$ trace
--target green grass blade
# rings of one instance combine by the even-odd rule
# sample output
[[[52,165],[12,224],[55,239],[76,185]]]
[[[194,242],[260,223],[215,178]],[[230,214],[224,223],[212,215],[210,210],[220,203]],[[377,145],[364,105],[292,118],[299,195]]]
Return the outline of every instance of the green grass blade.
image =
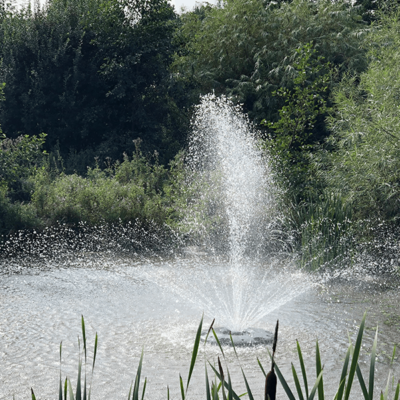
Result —
[[[257,358],[258,364],[261,370],[264,375],[265,379],[266,378],[266,374],[264,369],[259,359],[258,360],[258,356]]]
[[[242,367],[242,372],[244,379],[249,400],[254,400],[254,397],[253,396],[247,380],[243,370],[243,369]]]
[[[322,370],[322,365],[320,353],[318,339],[316,342],[316,367],[317,377],[321,374]],[[323,379],[323,375],[321,375],[321,378],[318,387],[318,399],[320,400],[324,400],[324,396]]]
[[[133,381],[132,381],[129,392],[128,396],[128,400],[131,400],[131,396],[133,384]]]
[[[230,374],[228,369],[227,373],[228,371],[228,386],[229,384],[228,393],[228,400],[233,400],[233,391],[231,379]]]
[[[84,389],[83,400],[87,400],[87,385],[86,378],[86,374],[85,372],[84,385]]]
[[[373,400],[374,379],[375,367],[376,356],[376,352],[378,336],[378,327],[377,327],[373,344],[371,352],[371,358],[369,376],[369,393],[368,400]]]
[[[94,354],[93,358],[92,373],[93,373],[94,368],[95,364],[97,351],[98,343],[98,336],[96,331],[95,339]]]
[[[345,359],[342,370],[339,387],[337,394],[337,400],[342,400],[345,387],[345,385],[347,373],[352,346],[350,345],[346,353]]]
[[[222,383],[222,378],[221,376],[211,363],[209,361],[209,364],[213,370],[215,374]],[[233,398],[236,400],[240,400],[240,398],[233,390]],[[229,389],[228,383],[224,382],[224,387],[228,389]]]
[[[206,364],[205,366],[205,370],[206,386],[206,400],[211,400],[211,398],[209,382],[208,374]]]
[[[306,398],[308,398],[309,395],[307,378],[306,371],[304,363],[300,346],[299,342],[296,339],[297,345],[297,350],[299,358],[301,368],[303,379],[306,394]]]
[[[295,400],[295,398],[293,394],[281,372],[276,363],[275,365],[275,371],[278,378],[286,394],[290,400]]]
[[[321,378],[322,379],[323,372],[322,370],[317,378],[309,397],[308,400],[313,400],[320,383]]]
[[[68,384],[68,380],[66,377],[64,387],[64,400],[67,400],[67,396]]]
[[[206,336],[204,342],[204,347],[206,343],[209,335],[213,327],[215,320],[215,318],[214,318],[209,328]]]
[[[182,400],[186,399],[185,398],[185,394],[183,382],[181,375],[179,375],[180,381],[180,385]]]
[[[139,390],[140,382],[142,367],[143,360],[144,350],[142,349],[141,357],[139,363],[136,376],[134,388],[133,393],[133,400],[139,400]]]
[[[212,388],[212,394],[213,400],[219,400],[218,397],[218,387],[216,383],[217,382],[213,383]]]
[[[338,391],[335,396],[334,399],[334,400],[338,400],[338,396],[340,391],[341,391],[343,395],[343,393],[345,385],[345,380],[342,380],[339,385]]]
[[[218,365],[220,373],[222,388],[223,400],[226,400],[225,389],[225,382],[223,370],[220,360],[219,356],[218,359]]]
[[[75,400],[73,392],[72,385],[70,380],[68,380],[69,395],[69,399],[71,400]]]
[[[146,377],[144,382],[142,394],[141,400],[145,399],[144,398],[147,384],[147,377]]]
[[[395,394],[394,399],[395,400],[399,400],[400,390],[400,380],[399,380],[397,385]]]
[[[215,338],[218,345],[224,358],[225,358],[224,352],[218,337],[217,336],[217,335],[214,329],[212,329],[212,330],[214,337]]]
[[[230,334],[230,338],[233,349],[237,359],[239,360],[238,353],[237,355],[236,349],[231,333]]]
[[[300,400],[304,400],[304,397],[302,391],[297,374],[294,366],[292,362],[291,367],[292,365],[292,372],[296,388],[298,395]]]
[[[186,392],[188,389],[189,385],[195,364],[198,352],[202,328],[203,318],[205,317],[202,317],[198,328],[195,340],[194,348],[193,349],[191,362],[188,377],[186,388]]]
[[[62,400],[62,380],[61,373],[60,371],[60,375],[59,388],[59,400]]]
[[[361,369],[360,368],[358,363],[356,371],[357,375],[363,394],[365,400],[369,400],[369,396],[365,383],[362,373]]]
[[[60,343],[60,374],[59,391],[59,400],[62,400],[62,374],[61,370],[62,356],[62,340]]]
[[[389,371],[389,375],[388,378],[387,383],[384,394],[384,399],[387,400],[388,396],[389,385],[390,381],[390,375],[391,375]]]
[[[84,348],[85,358],[85,362],[86,364],[87,356],[86,339],[85,328],[85,324],[83,314],[81,317],[82,332]]]
[[[81,361],[79,362],[78,373],[77,385],[76,394],[76,400],[82,400],[81,395],[81,372],[82,366]]]
[[[358,359],[361,347],[362,340],[364,329],[366,316],[365,312],[361,323],[357,337],[356,342],[353,353],[352,360],[349,372],[348,380],[344,398],[345,400],[349,400],[352,385],[358,362]]]
[[[394,360],[396,353],[396,345],[394,345],[393,351],[391,359],[390,365],[393,365]]]
[[[36,398],[33,390],[31,387],[31,396],[32,400],[36,400]]]

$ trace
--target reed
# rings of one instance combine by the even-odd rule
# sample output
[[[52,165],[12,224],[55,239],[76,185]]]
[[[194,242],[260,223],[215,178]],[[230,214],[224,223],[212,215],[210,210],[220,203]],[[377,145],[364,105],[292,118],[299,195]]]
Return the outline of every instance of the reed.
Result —
[[[292,390],[287,380],[283,375],[275,358],[278,335],[278,322],[277,322],[272,349],[272,353],[267,349],[271,362],[271,369],[267,374],[261,362],[257,357],[258,365],[266,380],[264,400],[275,400],[277,385],[277,381],[279,381],[285,394],[289,400],[313,400],[317,395],[319,400],[325,399],[323,379],[323,365],[318,343],[316,342],[316,366],[317,377],[311,388],[309,381],[309,375],[304,364],[303,355],[298,341],[296,347],[299,360],[303,385],[300,384],[300,377],[292,362],[292,374],[295,387],[295,391]],[[378,338],[378,328],[377,328],[371,352],[367,383],[359,365],[359,358],[362,347],[363,336],[365,327],[366,314],[364,314],[357,335],[355,343],[350,343],[346,353],[341,371],[339,384],[333,400],[349,400],[356,377],[360,385],[364,400],[372,400],[375,386],[375,371],[376,353]],[[231,343],[237,360],[240,366],[247,392],[239,395],[235,392],[231,378],[224,350],[213,327],[214,320],[209,329],[204,342],[205,347],[210,333],[214,335],[226,367],[226,373],[219,356],[216,368],[205,356],[205,378],[206,400],[240,400],[244,398],[254,400],[254,396],[248,383],[231,335]],[[81,321],[84,363],[84,372],[82,376],[82,362],[81,357],[79,353],[77,388],[74,392],[71,381],[68,377],[62,380],[61,367],[62,343],[60,345],[60,376],[58,400],[90,400],[93,374],[96,359],[98,339],[97,332],[95,337],[94,354],[91,369],[90,385],[87,385],[86,367],[87,363],[87,348],[84,319],[82,315]],[[179,375],[179,383],[182,400],[186,400],[193,371],[197,360],[203,323],[203,317],[198,327],[192,353],[188,376],[185,384],[181,375]],[[134,382],[133,381],[129,390],[128,400],[144,400],[147,386],[147,378],[145,378],[142,387],[140,387],[144,351],[142,351]],[[381,392],[379,400],[389,400],[389,393],[390,375],[386,386]],[[394,390],[394,400],[400,400],[400,379]],[[210,368],[215,377],[210,384],[209,376]],[[32,400],[36,400],[35,392],[31,389]],[[170,399],[169,385],[167,387],[167,399]],[[393,361],[396,350],[394,347],[391,364]]]

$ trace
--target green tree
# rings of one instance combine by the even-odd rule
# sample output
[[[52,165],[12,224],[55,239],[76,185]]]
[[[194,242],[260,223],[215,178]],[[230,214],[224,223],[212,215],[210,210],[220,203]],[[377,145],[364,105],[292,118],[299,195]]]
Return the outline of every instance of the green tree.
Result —
[[[64,156],[69,156],[69,169],[85,171],[88,164],[93,163],[95,155],[103,159],[108,156],[115,158],[122,156],[122,152],[135,149],[132,140],[140,137],[143,141],[143,151],[158,151],[162,160],[168,160],[178,151],[184,138],[188,121],[183,110],[174,100],[170,93],[174,84],[169,68],[175,48],[172,42],[177,16],[166,0],[83,0],[53,0],[41,9],[24,9],[17,12],[5,12],[1,20],[0,33],[0,55],[3,61],[0,70],[0,76],[6,83],[5,93],[6,99],[1,109],[0,122],[9,136],[14,138],[22,134],[35,135],[47,132],[47,150],[58,148]]]
[[[310,172],[308,155],[313,149],[313,145],[318,142],[319,137],[314,128],[318,119],[323,119],[328,110],[326,94],[332,80],[331,65],[324,62],[324,57],[316,55],[316,51],[310,42],[297,50],[298,59],[292,63],[296,74],[293,80],[293,89],[281,88],[271,94],[281,97],[285,104],[279,111],[279,121],[273,122],[265,120],[261,122],[271,131],[270,140],[266,141],[270,151],[278,165],[279,175],[283,185],[290,191],[289,197],[308,197],[315,188],[315,179]]]
[[[333,133],[326,145],[319,153],[315,160],[315,165],[319,174],[326,182],[326,193],[339,193],[346,203],[351,205],[357,218],[382,218],[388,220],[397,220],[400,216],[400,116],[399,112],[400,102],[400,11],[382,17],[381,26],[375,26],[368,38],[370,63],[367,71],[357,77],[347,76],[335,91],[335,112],[328,122]]]
[[[234,97],[239,102],[243,104],[251,119],[259,123],[264,119],[275,122],[279,119],[278,110],[284,105],[281,98],[272,94],[281,88],[292,88],[296,71],[293,64],[297,59],[297,48],[312,41],[319,55],[329,62],[338,67],[339,73],[350,70],[360,72],[367,67],[365,52],[362,46],[363,27],[360,7],[352,7],[348,1],[337,1],[319,0],[311,2],[307,0],[295,0],[291,2],[265,2],[261,0],[230,0],[224,2],[219,6],[204,10],[205,16],[201,18],[195,15],[186,17],[183,32],[193,26],[197,30],[193,36],[187,35],[188,41],[185,47],[186,52],[175,61],[175,68],[185,74],[194,78],[203,91],[208,92],[212,89]],[[324,130],[324,126],[317,126],[320,132]]]

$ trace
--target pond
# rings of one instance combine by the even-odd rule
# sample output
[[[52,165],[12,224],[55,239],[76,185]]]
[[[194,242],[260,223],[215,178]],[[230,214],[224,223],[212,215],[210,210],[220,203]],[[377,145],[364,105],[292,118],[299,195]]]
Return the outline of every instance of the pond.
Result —
[[[0,279],[0,399],[20,399],[30,397],[30,387],[34,389],[37,398],[53,398],[57,397],[59,374],[59,344],[63,341],[62,374],[71,378],[75,387],[78,367],[78,338],[81,334],[80,317],[84,315],[89,351],[88,371],[92,359],[95,331],[99,336],[98,354],[94,373],[92,399],[126,398],[136,371],[142,349],[144,353],[143,377],[148,379],[146,399],[166,398],[168,384],[172,398],[180,398],[179,373],[186,382],[194,340],[204,307],[189,298],[191,286],[194,295],[209,285],[198,271],[209,270],[212,260],[190,255],[162,260],[144,260],[137,256],[124,256],[81,253],[65,262],[37,261],[28,266],[19,267],[11,262],[4,262]],[[324,366],[324,384],[328,397],[333,397],[338,387],[340,373],[350,336],[353,341],[364,312],[368,312],[360,366],[368,367],[368,359],[377,324],[379,328],[376,394],[385,388],[389,373],[397,380],[400,376],[400,365],[397,358],[390,364],[394,344],[400,343],[400,317],[398,297],[400,282],[392,278],[353,273],[349,279],[321,280],[277,308],[270,311],[257,322],[257,327],[273,331],[277,318],[280,324],[276,361],[287,379],[291,376],[291,361],[300,370],[296,352],[296,338],[300,342],[311,382],[315,381],[315,342],[318,338]],[[270,364],[266,345],[238,349],[239,364],[231,347],[224,350],[236,392],[240,394],[246,392],[240,367],[244,370],[254,394],[262,398],[264,379],[257,363],[257,356],[267,369]],[[188,393],[191,399],[205,398],[204,358],[214,364],[221,354],[217,346],[201,345],[198,359]],[[352,391],[352,399],[361,399],[357,380]],[[208,309],[204,322],[205,329],[211,324],[212,317]],[[282,386],[278,385],[278,399],[286,398]],[[222,268],[220,261],[214,268]],[[210,379],[214,375],[209,367]]]

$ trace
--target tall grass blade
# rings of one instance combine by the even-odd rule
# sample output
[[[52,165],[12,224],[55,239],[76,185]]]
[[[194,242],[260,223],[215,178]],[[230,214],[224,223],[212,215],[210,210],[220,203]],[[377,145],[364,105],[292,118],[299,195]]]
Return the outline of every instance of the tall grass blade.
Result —
[[[397,385],[395,394],[394,399],[395,400],[399,400],[400,390],[400,380],[399,380]]]
[[[305,367],[301,350],[299,342],[296,339],[297,345],[297,350],[299,358],[301,368],[303,379],[306,394],[306,398],[308,399],[309,393],[308,389],[308,385],[306,371]]]
[[[85,362],[86,364],[87,356],[86,339],[85,328],[85,324],[83,314],[81,317],[82,332],[84,348],[85,358]]]
[[[292,365],[292,372],[296,388],[298,395],[300,400],[304,400],[304,397],[302,391],[297,374],[294,366],[292,362],[291,367]]]
[[[98,336],[96,331],[95,340],[94,352],[92,368],[92,374],[94,369],[96,359],[98,343]]]
[[[213,370],[215,374],[222,383],[222,380],[221,376],[212,364],[209,361],[209,364]],[[240,400],[240,398],[233,390],[233,398],[236,400]],[[229,386],[225,381],[224,384],[225,388],[229,390]]]
[[[228,400],[233,400],[233,390],[230,374],[228,369],[227,373],[228,371],[228,386],[229,384],[228,393]]]
[[[62,340],[60,343],[60,373],[59,390],[59,400],[62,400],[62,377],[61,368],[62,352]]]
[[[337,394],[337,400],[342,400],[345,387],[345,385],[347,373],[349,363],[350,355],[352,348],[351,344],[346,353],[345,360],[342,369],[339,388]]]
[[[78,373],[77,385],[76,394],[76,400],[82,400],[81,395],[81,373],[82,365],[81,361],[79,362]]]
[[[167,400],[170,400],[170,394],[169,387],[167,384]]]
[[[212,329],[212,330],[214,337],[215,338],[218,345],[224,358],[225,358],[224,352],[218,337],[217,336],[217,335],[214,329]]]
[[[36,398],[33,390],[31,387],[31,396],[32,400],[36,400]]]
[[[371,352],[371,358],[369,376],[369,396],[368,400],[373,400],[374,377],[375,370],[376,352],[378,336],[378,327],[377,327],[373,344]]]
[[[218,400],[218,387],[216,381],[215,381],[212,386],[212,396],[213,400]]]
[[[278,337],[279,321],[278,319],[276,325],[275,329],[274,338],[272,349],[272,353],[273,351],[272,355],[274,356],[276,349]]]
[[[309,400],[313,400],[320,383],[321,378],[322,379],[323,372],[322,369],[318,377],[317,378],[313,388],[311,391],[310,395],[308,399]]]
[[[206,364],[205,366],[205,370],[206,386],[206,400],[211,400],[211,398],[209,382],[208,374]]]
[[[179,375],[180,381],[180,385],[182,400],[186,399],[185,398],[185,394],[183,382],[181,375]]]
[[[209,335],[213,327],[215,320],[215,318],[214,318],[209,328],[206,336],[204,342],[204,347],[206,343]]]
[[[202,326],[204,315],[201,319],[197,332],[195,340],[194,348],[193,349],[191,362],[188,377],[186,388],[186,392],[188,389],[189,385],[195,364],[198,352],[201,334],[202,328]]]
[[[390,365],[393,365],[394,360],[396,353],[396,345],[394,345],[393,351],[391,359]]]
[[[128,396],[128,400],[131,400],[132,389],[133,385],[133,381],[132,381],[129,392]]]
[[[73,392],[72,385],[70,380],[68,380],[68,385],[69,395],[69,399],[71,400],[75,400]]]
[[[363,394],[365,400],[369,400],[369,396],[365,383],[359,364],[357,364],[357,368],[356,371],[357,375]]]
[[[218,358],[218,365],[220,373],[221,379],[222,388],[223,400],[226,400],[225,389],[225,382],[223,369],[220,360],[219,356]]]
[[[143,360],[144,350],[142,349],[141,357],[139,363],[136,376],[135,382],[132,399],[135,400],[139,400],[139,390],[140,382],[142,367]]]
[[[91,379],[90,387],[89,391],[88,400],[92,399],[91,398],[91,393],[92,385],[93,375],[96,358],[98,342],[98,336],[96,331],[95,339],[94,352],[92,368]]]
[[[352,360],[349,372],[348,380],[347,381],[347,385],[344,398],[345,400],[349,400],[349,398],[353,381],[356,372],[361,345],[364,329],[366,316],[365,312],[361,323],[357,337],[356,342],[353,353]]]
[[[237,355],[236,349],[231,333],[230,334],[230,338],[233,349],[237,359],[239,360],[238,353]]]
[[[147,378],[146,376],[143,387],[141,400],[145,399],[144,398],[147,384]]]
[[[320,353],[318,339],[316,342],[316,368],[317,378],[321,373],[322,371],[322,366]],[[318,399],[320,400],[324,400],[324,395],[323,380],[323,376],[321,375],[320,384],[319,382],[318,389]]]
[[[265,378],[267,377],[265,376],[267,376],[263,367],[259,359],[258,358],[257,356],[257,361],[260,368]]]
[[[384,394],[384,400],[387,400],[388,396],[389,386],[390,381],[390,377],[391,373],[389,371],[389,375],[388,378],[387,383]]]
[[[242,368],[242,372],[244,379],[245,383],[247,392],[249,399],[250,400],[254,400],[254,397],[253,396],[247,380],[243,370]]]
[[[67,396],[68,384],[68,380],[66,377],[64,387],[64,400],[67,400]]]
[[[84,389],[83,400],[87,400],[87,386],[86,377],[86,373],[85,371],[84,385]]]

